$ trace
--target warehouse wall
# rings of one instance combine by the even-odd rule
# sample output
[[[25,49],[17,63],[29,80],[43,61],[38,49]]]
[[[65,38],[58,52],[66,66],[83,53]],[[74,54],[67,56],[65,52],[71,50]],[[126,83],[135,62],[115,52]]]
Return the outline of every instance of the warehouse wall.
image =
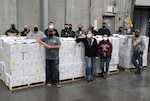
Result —
[[[78,26],[77,28],[78,24],[82,24],[83,25],[83,29],[86,30],[87,30],[89,26],[90,12],[89,13],[90,5],[90,0],[66,0],[66,22],[68,23],[72,23],[73,25],[74,30],[77,30]]]
[[[28,24],[32,30],[34,24],[40,25],[38,26],[41,27],[40,24],[41,26],[41,13],[40,8],[41,10],[40,0],[17,0],[17,20],[18,24],[16,25],[18,25],[18,29],[19,31],[23,30],[23,26],[24,24]],[[12,1],[14,0],[10,0]]]
[[[117,30],[119,26],[124,26],[124,20],[126,17],[126,15],[131,13],[131,5],[133,0],[48,0],[48,12],[47,10],[48,15],[48,19],[47,23],[51,21],[55,22],[55,28],[57,28],[60,34],[60,30],[64,28],[64,23],[72,23],[73,25],[73,29],[77,31],[77,25],[81,23],[82,24],[83,24],[85,30],[89,29],[89,25],[95,21],[100,21],[96,23],[97,27],[98,30],[101,27],[103,19],[103,16],[108,16],[113,15],[115,20],[115,28],[113,24],[114,30]],[[42,30],[46,28],[43,28],[43,8],[42,1],[40,0],[1,0],[0,3],[1,8],[0,11],[1,15],[0,16],[0,21],[4,23],[0,23],[1,28],[0,29],[1,34],[3,34],[4,33],[6,29],[8,29],[11,23],[15,23],[20,31],[23,30],[23,24],[28,24],[31,29],[34,24],[38,24]],[[107,6],[111,6],[115,7],[115,12],[109,13],[107,11]],[[117,19],[121,18],[121,20]]]
[[[0,0],[0,8],[1,6],[0,11],[0,34],[4,34],[7,28],[9,28],[11,23],[13,23],[17,24],[17,18],[16,14],[17,16],[16,5],[16,0]]]

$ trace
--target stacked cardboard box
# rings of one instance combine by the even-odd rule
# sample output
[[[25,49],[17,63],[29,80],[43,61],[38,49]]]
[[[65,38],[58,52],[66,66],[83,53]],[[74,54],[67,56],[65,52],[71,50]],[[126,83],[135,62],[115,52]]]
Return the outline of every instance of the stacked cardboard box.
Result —
[[[120,52],[119,50],[119,66],[129,69],[131,68],[135,68],[132,63],[131,61],[133,52],[132,42],[132,38],[129,38],[133,36],[131,35],[123,36],[119,35],[119,44],[120,42],[119,48]],[[146,46],[143,53],[143,66],[147,66],[147,60],[148,48],[149,38],[145,36],[142,36],[143,39]],[[124,40],[128,37],[127,43],[125,44],[123,44]]]
[[[1,38],[1,43],[0,54],[2,62],[0,62],[0,71],[2,71],[2,73],[1,77],[9,87],[12,87],[26,84],[30,84],[40,82],[45,82],[45,47],[35,42],[35,40],[28,40],[24,38],[11,37],[4,37],[6,38]]]
[[[78,46],[73,38],[62,38],[60,39],[61,41],[61,45],[62,43],[59,53],[59,60],[60,58],[59,62],[60,78],[60,80],[70,79],[74,78],[81,77],[85,76],[85,65],[86,67],[85,60],[84,50],[84,46],[82,43],[81,47]]]

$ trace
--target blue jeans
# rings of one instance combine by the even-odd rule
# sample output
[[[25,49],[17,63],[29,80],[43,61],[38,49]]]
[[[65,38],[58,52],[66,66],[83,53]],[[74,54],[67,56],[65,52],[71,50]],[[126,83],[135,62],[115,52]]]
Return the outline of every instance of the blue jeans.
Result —
[[[143,54],[143,52],[134,51],[132,57],[132,63],[136,68],[140,68],[142,66],[143,58],[142,60]]]
[[[103,75],[104,73],[107,74],[109,70],[109,66],[111,58],[111,56],[108,57],[100,56],[100,66],[102,70]],[[104,69],[106,63],[106,72]]]
[[[52,60],[46,59],[46,83],[59,83],[59,60]]]
[[[95,69],[94,71],[95,65],[95,57],[89,57],[87,56],[85,57],[86,61],[86,78],[89,80],[94,78],[94,77]]]

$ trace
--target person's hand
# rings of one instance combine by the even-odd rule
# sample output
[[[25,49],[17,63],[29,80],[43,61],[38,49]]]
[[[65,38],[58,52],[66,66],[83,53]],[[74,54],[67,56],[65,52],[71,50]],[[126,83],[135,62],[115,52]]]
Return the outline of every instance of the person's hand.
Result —
[[[95,57],[97,61],[99,58],[99,57]]]
[[[80,48],[81,44],[81,43],[77,43],[77,44]]]
[[[42,42],[40,38],[36,38],[36,42],[38,42],[40,44],[44,43],[43,42],[43,40]]]
[[[103,56],[106,57],[106,53],[104,51]]]
[[[124,39],[123,44],[126,44],[128,42],[125,40]]]

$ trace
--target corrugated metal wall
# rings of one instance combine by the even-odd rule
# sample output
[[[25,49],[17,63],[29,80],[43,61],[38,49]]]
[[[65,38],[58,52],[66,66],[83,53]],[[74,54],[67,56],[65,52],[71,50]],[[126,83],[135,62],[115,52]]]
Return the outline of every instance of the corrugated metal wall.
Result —
[[[82,23],[86,31],[89,27],[90,23],[94,23],[94,20],[100,19],[100,21],[97,26],[98,26],[98,30],[101,27],[103,19],[104,13],[107,13],[107,7],[110,6],[114,6],[115,2],[116,3],[117,13],[111,13],[114,15],[115,19],[115,30],[117,30],[119,26],[123,26],[124,22],[124,18],[125,18],[127,13],[131,13],[131,8],[132,0],[48,0],[49,7],[48,10],[48,16],[49,20],[47,23],[51,21],[55,22],[55,26],[58,30],[60,34],[60,30],[64,28],[64,23],[72,23],[73,25],[73,29],[76,30],[78,24]],[[0,13],[1,13],[0,18],[1,23],[0,24],[0,30],[1,34],[4,34],[5,30],[8,29],[11,23],[15,23],[20,31],[23,30],[23,24],[29,24],[32,29],[33,24],[38,24],[40,27],[42,31],[43,29],[42,25],[43,25],[42,5],[41,0],[0,0],[0,8],[1,6]],[[117,19],[121,18],[121,20],[120,21]]]

